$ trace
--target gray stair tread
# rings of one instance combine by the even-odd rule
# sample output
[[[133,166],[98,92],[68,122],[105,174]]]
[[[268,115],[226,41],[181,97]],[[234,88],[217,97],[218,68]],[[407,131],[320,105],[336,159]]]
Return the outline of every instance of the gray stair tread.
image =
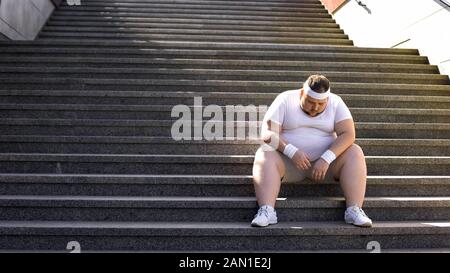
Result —
[[[248,20],[248,18],[255,18],[259,20],[263,20],[267,17],[267,21],[295,21],[293,22],[303,21],[307,18],[312,18],[314,22],[323,20],[323,22],[334,23],[330,20],[330,16],[328,13],[305,10],[299,10],[297,13],[288,11],[269,12],[263,11],[242,10],[202,9],[198,9],[192,17],[193,11],[192,9],[162,9],[154,8],[150,9],[146,8],[127,8],[123,7],[115,10],[104,9],[98,10],[90,10],[86,9],[73,12],[69,10],[62,10],[55,13],[55,17],[72,16],[76,15],[83,16],[87,16],[106,15],[112,17],[120,16],[121,17],[128,17],[157,18],[162,17],[161,14],[168,15],[168,18],[209,18],[213,19],[220,18],[225,20],[233,18],[244,20]],[[45,26],[44,30],[49,29],[49,26]]]
[[[58,33],[62,32],[83,33],[102,33],[103,35],[110,34],[124,34],[141,35],[159,35],[163,34],[170,35],[210,35],[225,36],[229,35],[235,37],[256,37],[285,38],[318,38],[343,39],[347,38],[347,34],[330,32],[313,33],[306,31],[301,31],[293,32],[278,30],[280,31],[262,30],[251,30],[235,29],[231,30],[223,29],[190,29],[168,28],[124,28],[98,27],[72,26],[47,26],[44,33],[50,32]]]
[[[10,125],[19,124],[23,125],[27,124],[32,125],[76,125],[80,126],[98,125],[102,124],[102,126],[161,126],[161,127],[173,125],[173,120],[139,120],[133,119],[134,120],[101,119],[44,119],[22,118],[5,118],[0,120],[0,124],[6,124]],[[355,122],[356,128],[374,128],[381,127],[387,129],[441,129],[446,130],[450,127],[450,123],[401,123],[399,122],[395,123],[391,122],[389,123],[381,122]],[[249,124],[249,122],[239,121],[234,122],[235,123],[244,123]],[[209,120],[203,120],[203,122],[207,122]],[[254,124],[256,122],[251,122],[250,124]]]
[[[107,3],[95,2],[89,2],[83,3],[83,7],[93,7],[101,9],[110,9],[118,7],[129,8],[151,8],[155,7],[162,8],[185,8],[206,9],[217,8],[229,10],[237,10],[270,11],[293,11],[310,10],[322,12],[325,12],[319,4],[308,3],[310,4],[298,3],[303,5],[293,6],[279,6],[275,7],[267,6],[258,6],[253,3],[253,5],[249,5],[248,2],[242,2],[237,5],[232,2],[221,3],[207,2],[194,1],[186,2],[177,2],[171,1],[166,3],[162,2],[158,3],[146,2],[118,2],[113,5]],[[67,10],[67,5],[61,5],[59,10]]]
[[[402,235],[415,234],[419,235],[428,234],[450,234],[450,222],[444,221],[375,222],[373,228],[359,228],[340,222],[283,222],[264,228],[259,228],[251,227],[249,222],[228,222],[224,223],[204,222],[187,222],[183,223],[163,222],[90,222],[68,221],[0,221],[0,234],[19,235],[19,234],[76,235],[111,235],[115,236],[126,235],[161,236],[165,235],[176,236],[220,236],[224,235],[239,236],[251,236],[272,235],[276,236],[295,235],[311,236],[318,235],[322,236],[331,235]]]
[[[244,1],[236,1],[238,0],[230,1],[223,1],[225,0],[220,1],[214,0],[214,1],[182,0],[160,1],[162,0],[149,1],[151,0],[143,1],[137,1],[123,0],[119,2],[127,5],[135,3],[137,4],[172,3],[177,5],[180,4],[195,4],[193,3],[201,4],[216,5],[220,5],[227,4],[225,5],[233,4],[238,5],[245,4],[253,6],[257,5],[270,6],[274,5],[277,6],[317,6],[321,7],[317,1],[300,1],[302,2],[294,1]],[[96,0],[98,1],[91,1],[86,3],[87,5],[94,4],[112,5],[109,1],[102,1]],[[61,5],[65,5],[64,3]]]
[[[204,155],[198,154],[189,155],[181,154],[66,154],[44,153],[0,153],[0,160],[3,161],[15,160],[26,161],[67,161],[82,161],[89,162],[89,160],[95,162],[99,161],[108,162],[171,162],[175,163],[206,162],[237,163],[253,163],[254,155],[212,155],[208,154]],[[444,164],[450,164],[450,156],[366,156],[366,160],[376,162],[405,162],[418,164],[422,163],[426,164],[430,162],[440,162]]]
[[[130,143],[134,144],[145,143],[161,144],[182,145],[190,144],[197,145],[223,145],[227,144],[238,145],[258,145],[262,143],[258,140],[194,140],[182,140],[176,141],[169,137],[136,136],[57,136],[35,135],[0,135],[0,142],[34,142],[38,143],[42,142],[69,143],[114,143],[118,144],[123,143]],[[408,146],[446,146],[450,144],[450,139],[388,139],[366,138],[356,138],[356,143],[366,145],[385,145]]]
[[[325,250],[303,250],[291,251],[283,250],[279,251],[269,250],[258,250],[257,253],[278,253],[276,252],[285,253],[369,253],[373,250],[361,249],[329,249]],[[82,253],[133,253],[131,254],[140,253],[193,253],[191,252],[200,253],[205,253],[209,254],[214,253],[222,253],[225,251],[197,251],[199,250],[191,251],[183,251],[179,250],[175,251],[135,250],[107,250],[103,251],[83,250]],[[380,249],[381,253],[450,253],[450,248],[405,248],[403,249]],[[0,250],[0,253],[33,253],[37,254],[42,253],[67,253],[70,251],[68,250],[61,251],[55,250]],[[254,252],[249,250],[244,251],[228,250],[227,249],[226,253],[249,253]]]
[[[156,17],[127,17],[122,20],[116,17],[111,17],[107,19],[93,16],[84,16],[80,17],[74,16],[62,16],[54,15],[48,25],[83,25],[102,26],[106,24],[116,24],[130,26],[137,26],[137,27],[153,25],[159,27],[168,27],[175,24],[183,24],[182,29],[197,24],[201,24],[206,25],[210,28],[229,29],[234,26],[238,29],[252,29],[265,26],[269,27],[296,28],[301,28],[305,27],[316,28],[326,30],[340,30],[339,26],[334,22],[328,20],[324,22],[319,20],[309,21],[272,21],[258,19],[249,21],[245,19],[228,20],[220,18],[190,17]],[[42,40],[56,39],[56,37],[49,38],[41,39]]]
[[[259,43],[216,42],[202,42],[198,41],[194,42],[166,41],[156,41],[149,46],[148,43],[138,42],[133,43],[121,41],[89,40],[81,40],[77,41],[58,39],[50,39],[46,40],[26,41],[0,41],[0,46],[5,47],[18,48],[31,46],[40,48],[44,46],[57,47],[71,46],[74,47],[88,46],[92,48],[101,47],[112,48],[110,47],[131,48],[165,48],[174,50],[192,48],[190,49],[208,48],[209,50],[216,49],[223,49],[234,50],[238,49],[265,50],[278,50],[282,52],[286,52],[290,50],[294,52],[299,51],[332,52],[350,52],[368,54],[392,54],[413,55],[417,56],[418,53],[416,49],[384,48],[376,48],[345,46],[323,45],[283,44]]]
[[[103,183],[150,184],[169,184],[173,185],[180,184],[196,185],[201,184],[219,185],[224,184],[229,185],[236,184],[240,184],[252,186],[251,181],[252,175],[168,175],[150,174],[128,174],[124,175],[116,174],[61,174],[21,173],[0,173],[0,183],[94,183]],[[367,184],[392,185],[437,185],[450,183],[450,176],[443,175],[439,176],[420,175],[412,176],[373,176],[369,175],[367,178]],[[302,181],[296,182],[294,184],[315,184],[317,183],[306,179]],[[336,184],[335,182],[325,181],[320,184]]]
[[[56,78],[34,77],[27,77],[20,80],[21,83],[62,83],[67,84],[71,83],[107,85],[122,84],[127,84],[134,85],[138,84],[157,85],[180,85],[187,86],[191,85],[198,86],[244,86],[267,87],[291,88],[297,85],[297,82],[283,81],[261,81],[217,80],[188,80],[172,79],[168,80],[150,79],[101,79],[79,78]],[[412,84],[376,83],[361,83],[338,82],[333,83],[334,89],[369,89],[367,92],[371,89],[379,89],[408,90],[412,91],[417,90],[421,91],[425,89],[439,91],[450,91],[450,85],[422,84]],[[13,83],[17,83],[17,79],[13,79],[6,77],[0,77],[0,79],[4,84]]]
[[[322,12],[319,17],[315,13],[305,14],[310,16],[297,17],[273,16],[262,14],[238,14],[226,13],[223,11],[218,11],[218,13],[206,13],[197,12],[193,13],[192,10],[186,10],[184,11],[176,11],[172,13],[165,13],[145,14],[137,12],[117,11],[100,11],[96,12],[84,11],[56,11],[53,18],[61,18],[74,17],[97,18],[100,16],[104,16],[123,19],[136,18],[142,19],[151,18],[176,18],[209,19],[232,20],[234,19],[239,20],[255,20],[291,22],[299,23],[306,21],[330,23],[336,23],[330,16],[324,16]]]
[[[355,60],[367,58],[371,58],[383,60],[389,60],[401,62],[405,60],[411,60],[426,61],[425,57],[413,55],[393,54],[386,54],[355,52],[330,52],[310,49],[291,51],[286,50],[282,52],[276,51],[262,50],[247,51],[235,49],[197,49],[143,48],[82,48],[46,47],[15,47],[13,48],[3,48],[2,53],[77,53],[99,53],[118,54],[129,54],[150,55],[198,55],[199,57],[212,58],[233,56],[248,57],[255,57],[268,56],[276,58],[289,57],[305,57],[328,58],[336,57],[347,58],[351,60]]]
[[[183,69],[157,68],[153,69],[131,68],[68,68],[48,67],[41,69],[34,67],[10,67],[4,68],[0,67],[0,72],[3,73],[9,72],[22,73],[87,73],[110,74],[116,73],[131,74],[148,74],[149,78],[152,74],[159,75],[212,75],[228,75],[265,76],[282,76],[289,77],[296,76],[301,77],[304,75],[309,74],[312,72],[304,71],[263,70],[248,70],[212,69]],[[447,75],[431,74],[397,73],[383,73],[369,72],[365,73],[357,72],[330,72],[326,74],[330,78],[357,78],[369,79],[373,78],[396,79],[448,79]]]
[[[129,38],[133,38],[145,40],[151,39],[174,40],[205,40],[209,41],[214,40],[224,41],[222,40],[237,41],[247,41],[254,42],[272,40],[272,42],[289,43],[320,44],[343,44],[352,45],[352,41],[348,40],[346,35],[340,34],[330,34],[326,33],[322,35],[317,34],[316,36],[300,33],[296,36],[281,35],[277,36],[267,35],[269,34],[258,36],[251,36],[247,34],[250,31],[236,31],[227,33],[226,31],[205,33],[201,34],[164,33],[140,33],[108,32],[92,32],[84,31],[74,32],[58,31],[49,29],[51,30],[43,30],[40,35],[44,38],[50,36],[77,38],[83,38],[88,39],[101,37],[106,39],[111,38],[116,39]]]
[[[337,62],[321,60],[317,61],[267,60],[254,60],[232,59],[220,60],[222,59],[202,59],[182,58],[182,57],[166,59],[162,58],[118,57],[113,58],[97,57],[64,57],[44,56],[40,57],[32,56],[24,57],[20,56],[14,57],[2,57],[0,64],[10,62],[20,63],[22,62],[31,64],[36,63],[80,63],[78,62],[89,63],[124,64],[161,64],[161,66],[169,64],[210,64],[233,65],[246,65],[250,66],[255,65],[276,66],[311,66],[310,70],[320,66],[322,70],[331,71],[337,71],[330,69],[345,68],[363,68],[367,67],[372,68],[386,68],[423,69],[435,72],[435,65],[410,63],[381,63],[359,62]]]
[[[128,111],[137,112],[141,111],[156,112],[171,112],[174,105],[118,105],[96,104],[37,104],[39,103],[31,104],[9,103],[10,104],[0,103],[0,110],[43,110],[66,111],[70,110],[83,111]],[[447,116],[450,115],[450,109],[431,109],[393,108],[373,108],[367,107],[361,108],[353,107],[349,107],[350,111],[354,114],[362,113],[367,114],[388,114],[411,115],[428,115],[432,116],[439,115],[443,115]],[[256,108],[244,109],[248,112],[261,111]],[[220,106],[224,111],[226,106]],[[190,108],[194,108],[194,106],[189,106]]]
[[[247,25],[221,24],[217,22],[213,22],[206,25],[194,20],[190,21],[186,20],[184,24],[176,20],[161,22],[162,23],[150,22],[137,22],[131,23],[103,21],[105,22],[95,21],[96,22],[85,21],[75,22],[77,21],[68,22],[63,20],[61,21],[50,21],[47,26],[56,27],[66,26],[75,27],[75,26],[82,27],[100,27],[106,30],[110,28],[120,29],[124,30],[129,28],[133,30],[143,31],[151,27],[152,28],[157,29],[161,31],[165,29],[176,29],[181,30],[186,29],[195,30],[193,29],[216,30],[235,30],[258,31],[278,31],[293,34],[297,32],[308,32],[310,33],[316,31],[311,27],[314,23],[307,24],[300,26],[279,26],[277,27],[269,24],[265,25],[253,25],[255,24]],[[343,34],[343,31],[336,26],[316,24],[320,28],[322,33],[339,33]]]
[[[92,208],[96,207],[115,208],[113,207],[126,208],[130,207],[137,208],[159,208],[164,209],[168,208],[191,209],[202,208],[215,209],[231,209],[256,208],[256,197],[216,197],[166,196],[162,197],[156,196],[66,196],[54,195],[50,196],[42,195],[0,195],[0,206],[29,207],[87,207]],[[422,208],[426,207],[433,208],[450,208],[450,197],[366,197],[364,208],[393,208],[397,209],[406,208]],[[279,197],[277,203],[277,209],[307,209],[330,208],[344,208],[344,197],[305,197],[287,198]]]
[[[18,90],[10,89],[8,90],[0,90],[0,95],[7,95],[40,96],[44,95],[51,96],[63,96],[92,97],[97,96],[104,97],[106,94],[109,97],[119,97],[158,98],[189,98],[193,101],[193,97],[198,96],[205,98],[238,98],[236,99],[252,98],[256,99],[261,98],[267,99],[270,103],[279,93],[264,93],[234,92],[198,92],[192,91],[178,92],[174,91],[160,92],[156,91],[152,92],[144,91],[134,91],[94,90],[90,91],[78,90]],[[374,100],[388,102],[392,101],[405,102],[450,102],[450,96],[422,96],[412,95],[408,96],[386,95],[362,94],[338,94],[346,101],[357,100],[376,101]]]
[[[278,6],[283,5],[317,5],[320,4],[316,1],[303,1],[299,3],[295,1],[278,1],[274,0],[270,1],[264,1],[253,0],[244,2],[253,5],[274,5]],[[243,1],[233,0],[229,1],[219,0],[206,1],[190,0],[171,0],[171,2],[175,4],[182,3],[198,3],[221,4],[229,4],[227,3],[241,4]],[[148,0],[144,1],[134,0],[121,0],[122,3],[159,3],[164,2],[162,3],[167,3],[167,1],[155,0]],[[110,4],[110,1],[105,1],[97,0],[93,2],[99,3],[103,3]]]
[[[293,1],[278,1],[274,0],[270,1],[264,1],[252,0],[250,1],[245,1],[245,3],[252,5],[262,5],[267,6],[265,5],[286,6],[284,5],[291,6],[296,6],[311,5],[316,6],[320,3],[316,1],[303,1],[299,2]],[[231,0],[233,1],[223,1],[225,0],[217,1],[218,0],[210,1],[203,1],[187,0],[189,1],[183,0],[184,1],[176,0],[171,0],[171,2],[175,4],[186,3],[194,3],[217,4],[236,4],[240,5],[243,1]],[[121,2],[129,4],[130,2],[135,3],[167,3],[167,1],[155,0],[140,1],[136,1],[122,0]],[[111,3],[108,1],[100,1],[98,0],[94,2],[101,3],[105,3],[110,5]]]
[[[277,30],[291,32],[295,32],[295,30],[309,32],[314,32],[313,26],[320,28],[321,31],[333,33],[345,33],[336,24],[330,23],[315,23],[311,22],[300,25],[290,24],[279,24],[276,22],[268,22],[259,24],[255,24],[254,21],[250,24],[237,24],[234,21],[227,25],[224,21],[216,20],[182,19],[166,18],[157,23],[156,20],[147,20],[144,22],[120,22],[112,20],[111,21],[89,20],[72,21],[58,20],[50,20],[46,26],[68,26],[105,27],[112,27],[125,29],[128,28],[139,28],[152,27],[160,29],[166,29],[170,28],[175,29],[219,29],[252,30]]]

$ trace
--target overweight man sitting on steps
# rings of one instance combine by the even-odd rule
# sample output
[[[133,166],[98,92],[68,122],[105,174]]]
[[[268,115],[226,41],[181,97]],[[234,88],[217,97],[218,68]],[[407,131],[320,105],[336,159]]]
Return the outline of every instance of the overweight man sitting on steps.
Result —
[[[299,182],[307,177],[317,182],[324,180],[338,180],[345,196],[347,208],[344,215],[345,222],[362,227],[372,227],[372,221],[367,217],[362,209],[365,194],[367,173],[365,159],[362,149],[354,143],[355,139],[355,129],[352,117],[348,108],[340,97],[330,92],[330,84],[328,79],[321,75],[312,75],[306,81],[301,89],[286,91],[278,95],[267,111],[263,120],[261,135],[265,143],[256,152],[253,168],[253,177],[256,197],[260,207],[251,224],[262,227],[277,223],[275,204],[282,182]]]

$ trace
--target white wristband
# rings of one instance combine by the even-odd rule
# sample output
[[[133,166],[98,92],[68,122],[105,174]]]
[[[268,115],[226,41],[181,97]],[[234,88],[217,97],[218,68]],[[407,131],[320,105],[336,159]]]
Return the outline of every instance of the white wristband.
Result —
[[[330,150],[328,150],[322,154],[321,157],[323,159],[329,164],[330,164],[336,159],[336,155]]]
[[[292,158],[298,150],[298,148],[291,144],[287,144],[284,149],[283,154],[292,159]]]

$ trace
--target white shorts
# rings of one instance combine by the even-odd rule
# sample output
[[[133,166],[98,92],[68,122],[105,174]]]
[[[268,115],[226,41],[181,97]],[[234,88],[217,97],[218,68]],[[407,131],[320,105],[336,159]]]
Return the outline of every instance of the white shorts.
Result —
[[[279,152],[278,152],[282,159],[284,163],[285,167],[285,173],[283,177],[281,178],[281,182],[298,182],[303,180],[307,178],[311,178],[312,176],[312,168],[311,168],[306,171],[301,170],[296,167],[292,160],[283,154]],[[334,179],[332,172],[331,167],[328,168],[324,181],[339,181],[336,179]],[[312,165],[318,160],[311,162],[311,166]]]

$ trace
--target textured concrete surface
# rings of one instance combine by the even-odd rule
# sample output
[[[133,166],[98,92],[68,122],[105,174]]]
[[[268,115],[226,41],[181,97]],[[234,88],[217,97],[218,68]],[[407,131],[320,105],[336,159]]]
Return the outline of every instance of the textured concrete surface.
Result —
[[[27,152],[40,153],[74,153],[127,154],[213,154],[230,155],[235,154],[248,155],[252,155],[260,144],[257,140],[244,140],[232,141],[228,140],[196,141],[190,141],[186,140],[176,141],[170,138],[159,137],[115,136],[106,137],[102,136],[52,136],[32,135],[28,136],[8,135],[2,135],[0,138],[0,152],[5,153],[23,153]],[[357,138],[356,144],[360,145],[367,156],[398,156],[402,155],[407,156],[424,156],[428,155],[439,156],[444,156],[450,154],[449,140],[445,139],[373,139],[367,138],[361,139]]]
[[[0,42],[0,169],[0,251],[47,251],[64,252],[69,241],[78,240],[84,251],[213,251],[246,252],[269,251],[367,252],[367,242],[378,241],[384,250],[400,251],[410,249],[422,251],[450,249],[449,234],[450,205],[449,152],[449,111],[450,101],[448,80],[415,49],[369,48],[354,47],[349,39],[316,0],[305,0],[301,2],[203,1],[194,0],[161,2],[108,0],[104,1],[84,1],[81,7],[69,7],[63,3],[36,41]],[[308,180],[283,185],[277,207],[280,224],[266,228],[250,228],[250,222],[257,209],[251,177],[251,166],[258,143],[254,140],[234,141],[173,141],[169,136],[171,126],[170,109],[175,104],[193,105],[193,96],[201,96],[205,105],[269,105],[280,91],[299,87],[298,83],[311,73],[323,73],[332,80],[332,91],[342,96],[355,117],[358,143],[366,153],[369,175],[364,211],[376,222],[373,229],[357,228],[343,223],[344,203],[339,183],[330,181],[315,183]]]
[[[13,103],[17,104],[24,103],[41,103],[45,104],[52,103],[56,104],[60,103],[67,104],[110,104],[117,105],[121,104],[126,105],[173,105],[180,104],[193,105],[193,97],[202,97],[203,104],[232,105],[239,103],[246,105],[252,104],[257,105],[269,105],[278,93],[215,92],[192,92],[186,93],[169,91],[165,92],[127,91],[107,91],[55,90],[51,91],[41,90],[10,90],[1,92],[0,95],[4,103]],[[450,105],[450,98],[446,96],[407,96],[385,95],[341,94],[340,95],[349,107],[364,107],[368,105],[379,108],[409,108],[448,109]]]
[[[371,241],[378,241],[382,247],[388,249],[398,245],[404,248],[425,248],[429,247],[448,248],[450,244],[448,233],[448,228],[443,228],[419,222],[395,223],[377,223],[373,229],[362,229],[339,223],[327,222],[310,224],[301,222],[275,225],[268,228],[257,229],[250,227],[248,223],[223,223],[219,224],[203,223],[140,223],[136,222],[128,223],[100,222],[0,222],[0,241],[14,247],[9,249],[59,250],[65,248],[69,240],[77,240],[85,250],[106,250],[110,249],[125,250],[137,250],[142,249],[162,251],[175,250],[193,251],[200,250],[212,251],[222,249],[229,251],[252,251],[267,250],[278,251],[282,250],[289,251],[301,249],[305,250],[350,249],[366,249],[367,243]],[[252,240],[259,236],[264,236],[265,240]],[[23,240],[24,236],[31,236],[27,241]],[[14,236],[4,236],[7,234],[14,234]],[[48,235],[53,235],[49,241]],[[172,240],[166,240],[168,235]]]
[[[254,197],[178,197],[106,196],[76,196],[72,197],[62,196],[15,196],[0,196],[0,219],[10,221],[26,220],[65,221],[146,221],[157,222],[161,221],[174,222],[194,221],[199,222],[212,222],[249,221],[253,218],[257,205]],[[450,197],[417,197],[413,198],[377,197],[367,197],[365,203],[365,212],[375,221],[387,221],[393,219],[400,221],[409,221],[413,220],[432,221],[446,220],[450,218]],[[304,221],[343,221],[343,215],[345,208],[344,199],[335,197],[311,197],[297,198],[281,198],[277,202],[277,214],[280,222]]]

